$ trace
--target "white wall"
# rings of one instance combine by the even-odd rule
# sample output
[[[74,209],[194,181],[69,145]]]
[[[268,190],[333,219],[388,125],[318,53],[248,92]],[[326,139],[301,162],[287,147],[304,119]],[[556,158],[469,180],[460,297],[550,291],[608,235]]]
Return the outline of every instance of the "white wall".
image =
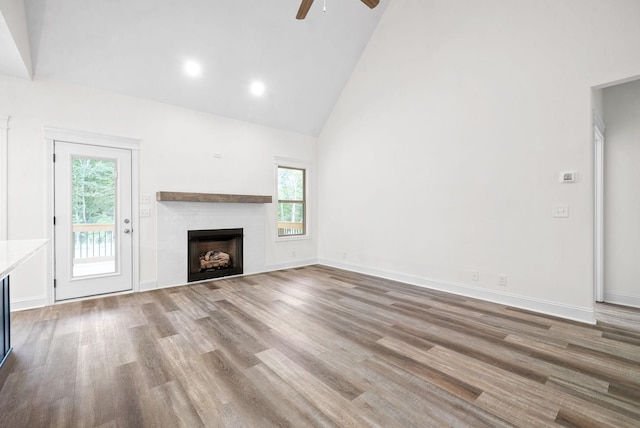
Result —
[[[155,200],[155,191],[180,191],[243,194],[273,194],[275,190],[274,157],[301,159],[316,164],[316,139],[167,105],[44,80],[31,82],[0,75],[0,113],[11,116],[9,135],[9,239],[41,238],[45,236],[46,224],[50,219],[45,218],[46,199],[45,148],[43,125],[141,139],[140,162],[140,193],[150,195]],[[312,239],[287,242],[275,242],[275,207],[269,206],[266,221],[270,225],[265,236],[265,262],[267,268],[302,263],[316,258],[317,245],[315,228],[312,224]],[[42,302],[46,293],[44,273],[40,269],[24,268],[12,275],[12,298],[15,308],[28,307]],[[141,262],[141,281],[145,288],[151,288],[156,281],[156,209],[154,201],[150,218],[140,218]],[[215,158],[213,153],[220,153],[222,158]],[[311,203],[315,206],[312,192]]]
[[[605,301],[615,303],[640,307],[640,220],[640,80],[604,89],[604,115],[606,126],[606,138],[604,148],[605,170],[605,188],[604,192],[605,210],[605,240],[604,267]]]
[[[602,121],[604,116],[604,110],[603,89],[601,88],[592,88],[592,104],[593,110],[600,120]]]
[[[8,75],[30,79],[32,78],[32,65],[26,15],[24,0],[0,0],[0,52],[2,52],[0,59],[0,70]]]
[[[319,206],[320,227],[319,258],[323,262],[586,321],[593,322],[593,209],[592,86],[640,74],[640,28],[637,24],[640,2],[629,0],[548,0],[544,1],[472,0],[393,0],[387,10],[335,108],[319,140]],[[578,170],[580,179],[576,184],[559,184],[558,175],[563,170]],[[554,219],[551,211],[556,204],[570,205],[570,218]],[[498,274],[507,274],[507,286],[497,286]],[[471,270],[479,271],[480,281],[471,281]]]

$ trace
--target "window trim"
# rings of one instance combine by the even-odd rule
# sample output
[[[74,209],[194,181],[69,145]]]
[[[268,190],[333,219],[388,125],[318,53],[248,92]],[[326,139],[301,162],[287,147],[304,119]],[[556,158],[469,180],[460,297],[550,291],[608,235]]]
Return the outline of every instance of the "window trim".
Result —
[[[274,202],[274,232],[276,241],[289,241],[311,239],[311,212],[310,186],[312,166],[311,162],[295,159],[275,156],[274,161]],[[279,235],[278,230],[278,206],[279,202],[278,187],[279,182],[278,171],[279,168],[295,169],[304,171],[304,201],[286,200],[282,202],[303,203],[304,214],[303,221],[304,234],[288,235]]]

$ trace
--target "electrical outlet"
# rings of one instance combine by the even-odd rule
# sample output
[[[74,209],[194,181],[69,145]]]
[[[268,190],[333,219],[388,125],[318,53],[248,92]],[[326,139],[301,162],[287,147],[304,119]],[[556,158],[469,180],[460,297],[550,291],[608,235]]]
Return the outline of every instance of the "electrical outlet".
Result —
[[[347,259],[347,252],[343,252],[343,259]]]
[[[139,211],[139,216],[142,217],[150,217],[150,208],[146,207],[144,208],[140,208]]]
[[[499,274],[498,277],[498,285],[502,286],[506,286],[507,284],[507,275],[503,274]]]
[[[291,257],[294,258],[296,257],[296,252],[294,251],[291,252]]]
[[[140,204],[145,205],[147,205],[151,203],[151,198],[149,194],[141,194],[140,197]]]
[[[479,281],[479,271],[477,271],[473,270],[472,272],[471,270],[471,279],[474,281]]]
[[[569,206],[567,205],[554,205],[553,208],[553,217],[558,218],[568,218],[569,216]]]

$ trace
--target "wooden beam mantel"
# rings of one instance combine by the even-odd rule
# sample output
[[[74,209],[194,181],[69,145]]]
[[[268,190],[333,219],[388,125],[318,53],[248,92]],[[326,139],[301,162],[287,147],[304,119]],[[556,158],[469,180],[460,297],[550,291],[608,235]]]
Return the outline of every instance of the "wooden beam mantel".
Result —
[[[272,196],[256,195],[240,195],[222,194],[202,193],[180,192],[158,191],[156,194],[156,200],[162,202],[170,201],[183,202],[198,202],[221,203],[272,203]]]

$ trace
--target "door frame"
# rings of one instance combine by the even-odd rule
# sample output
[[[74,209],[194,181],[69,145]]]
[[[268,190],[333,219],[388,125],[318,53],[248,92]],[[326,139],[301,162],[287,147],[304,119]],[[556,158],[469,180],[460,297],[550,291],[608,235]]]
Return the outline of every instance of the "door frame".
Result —
[[[594,220],[594,283],[595,287],[594,292],[595,302],[604,302],[604,164],[605,124],[596,111],[594,109],[593,114],[594,173],[594,207],[595,211]]]
[[[139,272],[140,253],[139,226],[139,160],[140,140],[135,138],[123,137],[50,127],[44,127],[43,131],[46,148],[44,161],[45,167],[45,185],[46,203],[45,228],[47,237],[52,244],[47,246],[46,265],[46,300],[48,305],[55,305],[54,280],[55,252],[55,238],[53,221],[54,213],[54,168],[53,157],[55,141],[89,145],[131,150],[132,159],[131,200],[132,213],[131,224],[133,232],[132,267],[132,290],[123,293],[139,292]]]

